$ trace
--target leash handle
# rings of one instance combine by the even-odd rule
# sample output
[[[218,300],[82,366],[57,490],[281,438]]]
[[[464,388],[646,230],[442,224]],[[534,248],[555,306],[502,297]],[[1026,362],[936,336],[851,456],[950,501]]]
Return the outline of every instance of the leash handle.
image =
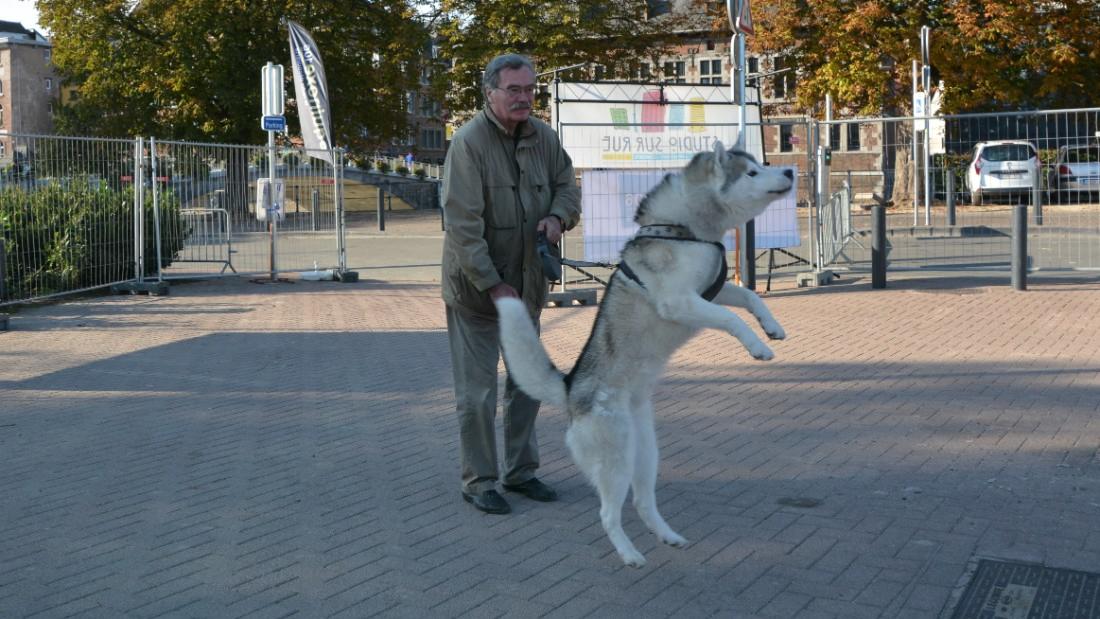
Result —
[[[562,278],[562,274],[561,261],[551,253],[548,241],[545,232],[539,231],[537,239],[537,249],[540,259],[543,273],[547,280],[554,283],[560,282]]]

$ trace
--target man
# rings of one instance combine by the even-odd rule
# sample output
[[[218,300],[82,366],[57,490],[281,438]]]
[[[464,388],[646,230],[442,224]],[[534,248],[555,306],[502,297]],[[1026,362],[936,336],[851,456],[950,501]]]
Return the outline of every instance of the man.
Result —
[[[581,207],[572,164],[551,127],[530,115],[536,89],[535,68],[527,57],[507,53],[491,60],[482,77],[487,106],[455,134],[445,161],[443,195],[446,229],[442,263],[442,295],[445,302],[460,430],[462,497],[484,513],[507,514],[511,506],[495,489],[499,477],[495,432],[499,332],[494,300],[505,296],[523,299],[536,325],[548,288],[535,245],[541,232],[552,245],[559,241],[563,231],[576,225]],[[503,488],[538,501],[554,501],[557,493],[534,476],[539,464],[535,425],[539,404],[517,389],[509,377],[504,394],[504,449]]]

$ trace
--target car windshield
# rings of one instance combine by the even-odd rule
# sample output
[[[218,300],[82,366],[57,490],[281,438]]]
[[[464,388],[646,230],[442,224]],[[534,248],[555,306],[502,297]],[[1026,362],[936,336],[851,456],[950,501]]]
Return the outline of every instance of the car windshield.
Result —
[[[1083,147],[1077,148],[1067,149],[1065,160],[1066,163],[1089,163],[1100,162],[1100,147]]]
[[[1021,144],[1002,144],[988,146],[981,152],[981,159],[992,162],[1015,161],[1025,161],[1031,158],[1034,154],[1032,149],[1029,145]]]

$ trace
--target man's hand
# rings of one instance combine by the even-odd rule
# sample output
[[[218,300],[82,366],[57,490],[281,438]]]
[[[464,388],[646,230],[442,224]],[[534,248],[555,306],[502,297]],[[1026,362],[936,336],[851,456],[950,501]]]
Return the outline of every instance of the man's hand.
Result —
[[[560,241],[563,232],[561,220],[555,215],[549,215],[538,222],[537,227],[537,232],[542,232],[546,234],[547,239],[550,244],[556,244]]]
[[[502,282],[488,289],[489,295],[494,302],[501,298],[519,298],[518,292],[511,286],[503,282]]]

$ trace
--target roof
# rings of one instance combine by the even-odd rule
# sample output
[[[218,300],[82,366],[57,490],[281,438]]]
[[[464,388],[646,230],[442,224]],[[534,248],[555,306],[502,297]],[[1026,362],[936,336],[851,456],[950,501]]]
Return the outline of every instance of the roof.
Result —
[[[31,41],[46,42],[45,37],[40,33],[34,30],[26,28],[19,22],[4,21],[0,21],[0,38],[16,39],[14,40],[25,39]]]

